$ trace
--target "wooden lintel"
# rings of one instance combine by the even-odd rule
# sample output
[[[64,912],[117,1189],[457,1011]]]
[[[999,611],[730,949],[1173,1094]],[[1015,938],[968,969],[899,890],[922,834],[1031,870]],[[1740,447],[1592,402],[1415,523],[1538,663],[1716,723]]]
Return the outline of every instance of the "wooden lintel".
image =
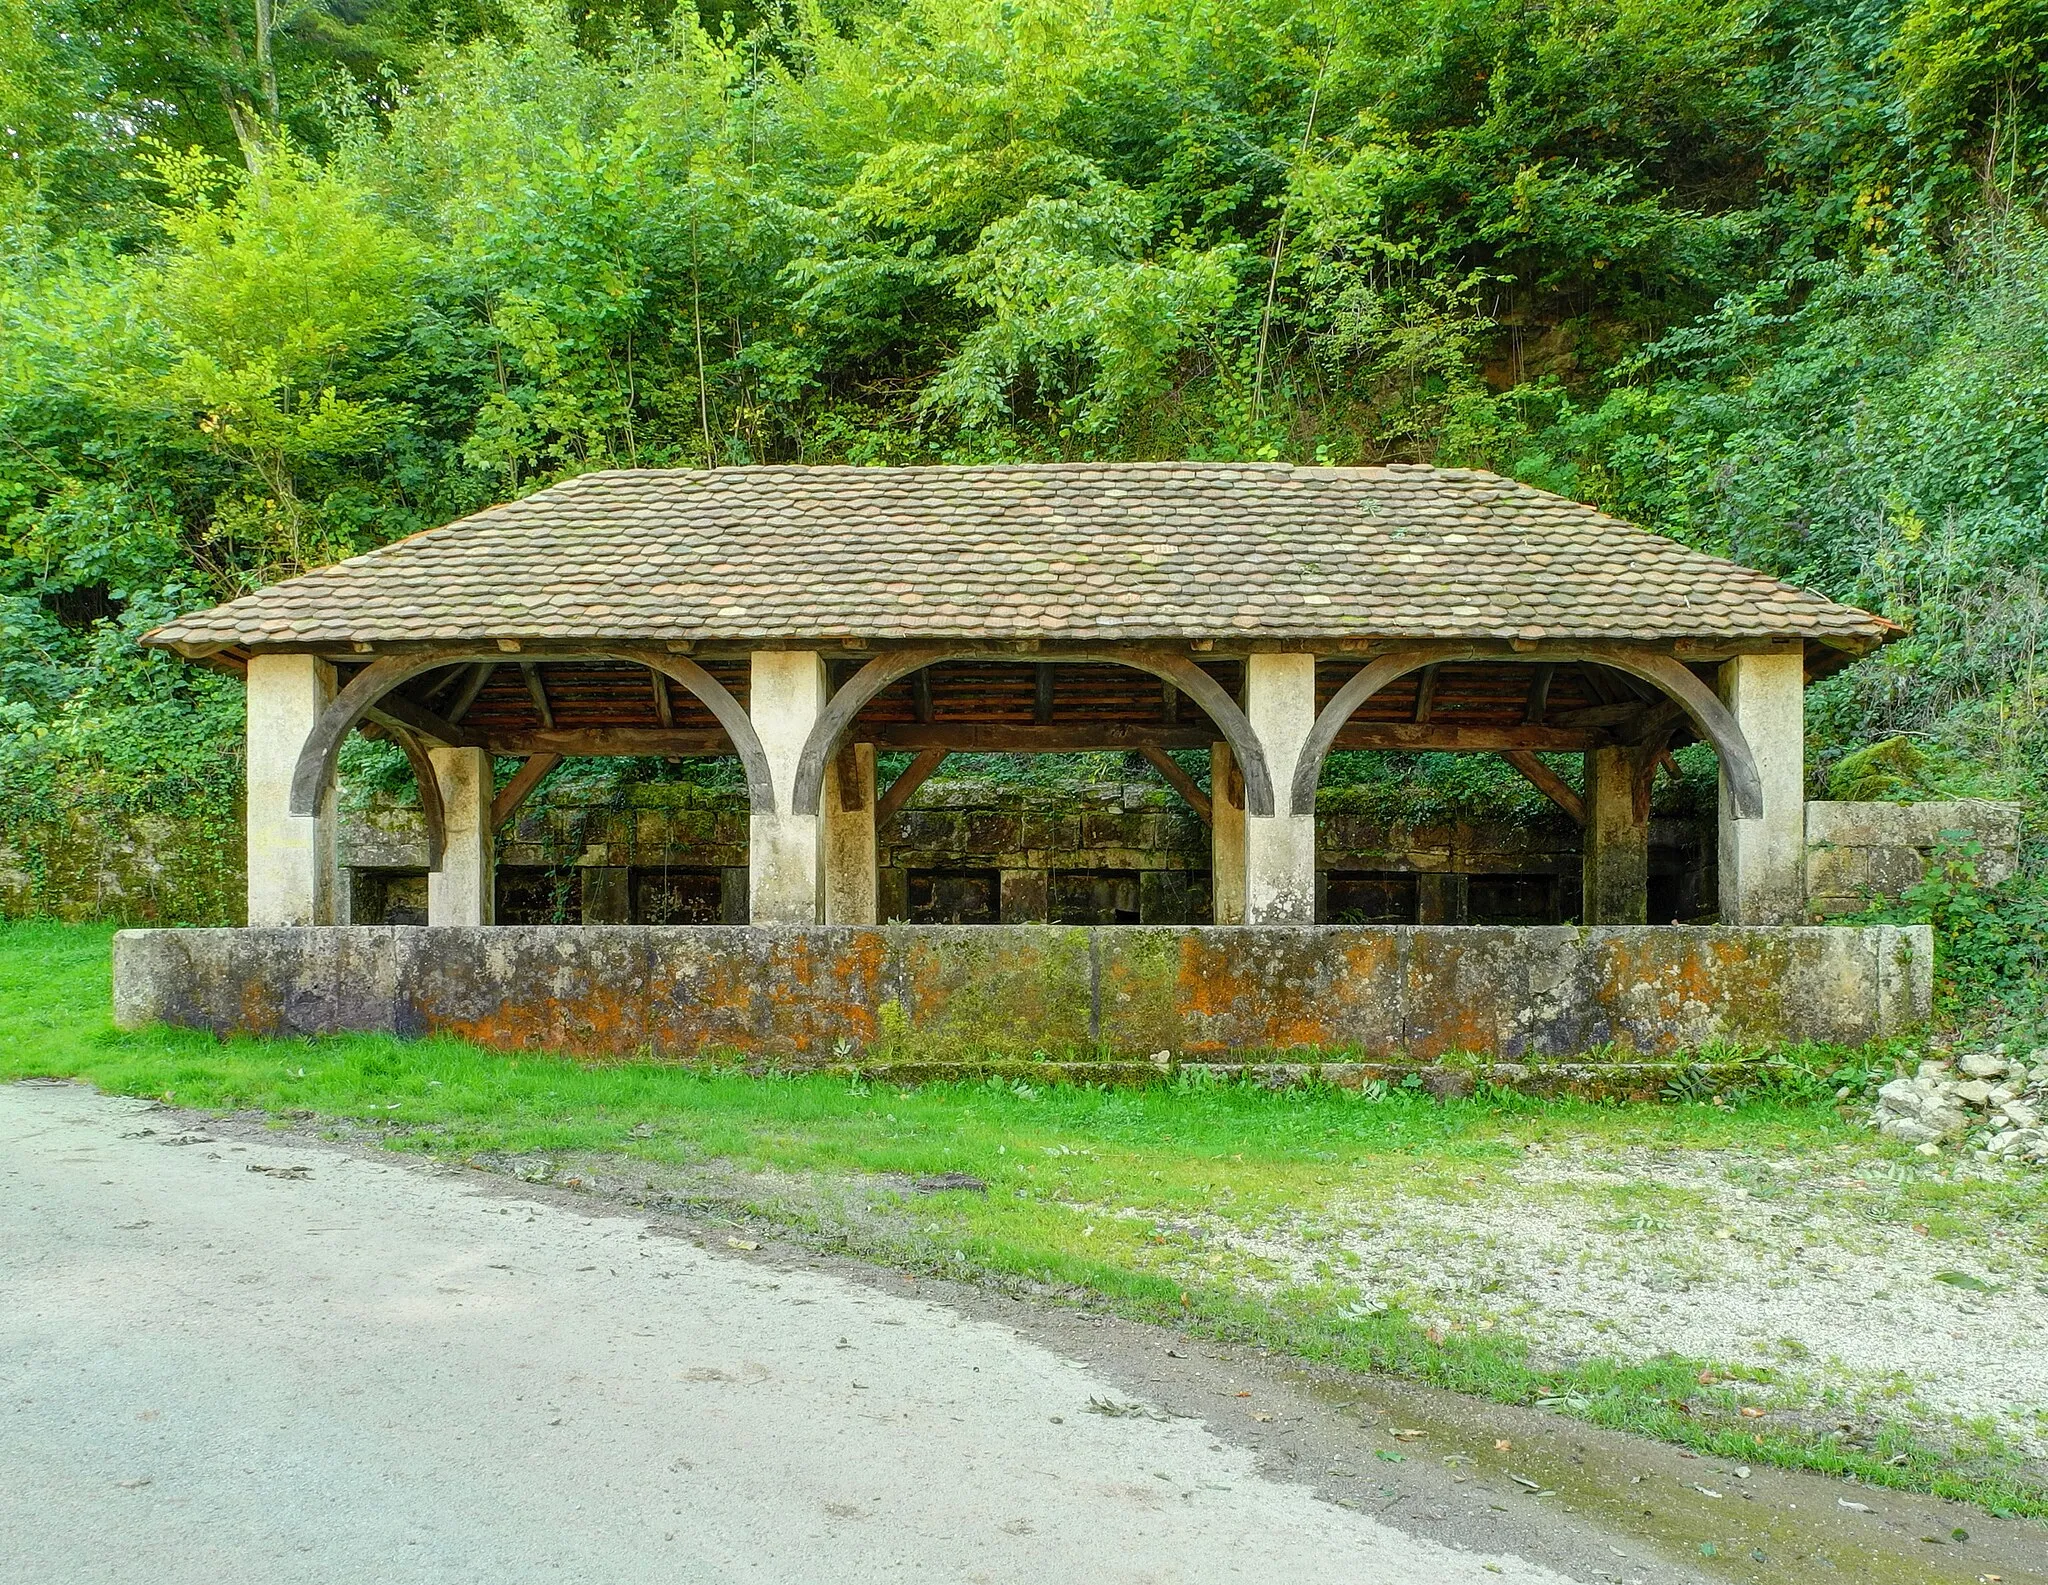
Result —
[[[1569,815],[1575,823],[1583,827],[1585,823],[1585,811],[1582,797],[1559,777],[1532,752],[1518,749],[1503,750],[1500,756]]]
[[[903,770],[877,799],[875,817],[879,826],[893,819],[910,797],[933,774],[948,755],[948,749],[937,748],[924,750]]]
[[[437,747],[485,747],[485,740],[477,734],[466,730],[449,720],[397,693],[390,693],[366,710],[365,718],[387,727],[396,727],[425,740]]]
[[[1154,748],[1206,749],[1217,737],[1215,729],[1103,721],[1070,723],[1048,726],[996,723],[892,723],[860,726],[861,736],[888,750],[943,747],[956,752],[1001,752],[1020,753],[1108,751],[1133,751]]]
[[[667,731],[656,728],[591,727],[587,728],[512,732],[493,737],[489,745],[495,754],[520,757],[543,753],[589,757],[695,757],[732,755],[735,751],[731,739],[721,729]]]
[[[1213,824],[1211,801],[1189,774],[1162,749],[1146,747],[1139,749],[1140,753],[1193,809],[1205,824]]]
[[[1450,725],[1438,721],[1426,725],[1353,721],[1340,730],[1332,746],[1336,750],[1370,750],[1412,752],[1501,752],[1511,749],[1548,752],[1582,752],[1611,742],[1610,735],[1600,731],[1549,726],[1514,725],[1491,727]]]
[[[546,690],[538,665],[533,662],[521,662],[520,666],[527,688],[544,730],[553,730],[555,725],[553,714]]]
[[[491,815],[493,831],[502,829],[512,818],[537,786],[561,761],[564,756],[554,753],[537,753],[529,756],[493,801]]]

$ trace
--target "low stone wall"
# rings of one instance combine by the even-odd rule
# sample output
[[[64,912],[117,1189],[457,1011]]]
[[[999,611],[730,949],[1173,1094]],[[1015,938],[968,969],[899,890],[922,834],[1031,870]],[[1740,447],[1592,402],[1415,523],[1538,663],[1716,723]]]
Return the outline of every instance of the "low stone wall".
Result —
[[[2019,860],[2021,806],[2017,803],[1973,800],[1915,803],[1811,801],[1806,804],[1807,884],[1809,907],[1817,918],[1856,912],[1907,890],[1923,878],[1932,853],[1946,841],[1974,842],[1982,851],[1976,862],[1979,881],[1994,886],[2013,876]]]
[[[787,929],[709,926],[375,928],[124,931],[114,941],[115,1021],[124,1029],[162,1022],[229,1033],[315,1035],[352,1031],[451,1034],[492,1047],[605,1057],[739,1055],[800,1065],[870,1058],[1033,1056],[1236,1058],[1291,1053],[1422,1058],[1463,1052],[1509,1060],[1565,1057],[1602,1047],[1651,1056],[1721,1043],[1858,1042],[1911,1030],[1931,1011],[1932,935],[1926,927],[977,927],[912,926]]]

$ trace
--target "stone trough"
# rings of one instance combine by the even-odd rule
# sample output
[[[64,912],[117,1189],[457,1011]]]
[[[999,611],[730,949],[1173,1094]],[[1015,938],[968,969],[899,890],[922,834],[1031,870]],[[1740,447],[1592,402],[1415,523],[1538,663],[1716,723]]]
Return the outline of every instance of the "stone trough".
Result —
[[[243,1035],[448,1034],[507,1051],[542,1050],[599,1059],[740,1057],[802,1067],[863,1060],[1027,1057],[1222,1061],[1278,1057],[1431,1060],[1457,1052],[1512,1063],[1605,1051],[1654,1057],[1720,1045],[1755,1047],[1801,1041],[1852,1044],[1910,1032],[1930,1014],[1934,946],[1928,927],[1101,927],[870,927],[654,926],[352,927],[130,930],[115,937],[115,1022],[132,1030],[155,1022]]]

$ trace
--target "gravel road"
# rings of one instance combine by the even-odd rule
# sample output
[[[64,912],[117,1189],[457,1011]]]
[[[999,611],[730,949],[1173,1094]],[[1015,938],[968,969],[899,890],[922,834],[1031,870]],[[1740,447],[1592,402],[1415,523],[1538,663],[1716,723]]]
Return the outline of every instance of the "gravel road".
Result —
[[[0,1366],[0,1555],[14,1579],[69,1582],[593,1581],[1141,1581],[1548,1582],[1570,1577],[1536,1563],[1410,1535],[1259,1471],[1248,1448],[1219,1441],[1196,1419],[1154,1414],[1089,1367],[984,1318],[817,1268],[767,1269],[736,1252],[695,1247],[630,1216],[593,1215],[444,1173],[327,1146],[221,1131],[66,1085],[0,1086],[0,1309],[9,1343]]]

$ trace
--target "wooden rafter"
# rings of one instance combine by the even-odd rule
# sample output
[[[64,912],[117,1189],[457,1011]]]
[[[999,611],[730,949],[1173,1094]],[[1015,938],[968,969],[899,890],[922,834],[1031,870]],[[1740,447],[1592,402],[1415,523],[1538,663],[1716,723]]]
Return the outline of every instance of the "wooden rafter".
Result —
[[[556,724],[546,689],[537,664],[532,662],[520,662],[520,668],[529,694],[544,729],[552,730]]]
[[[1438,677],[1438,666],[1430,665],[1423,668],[1419,677],[1417,696],[1413,717],[1414,724],[1425,724],[1429,722],[1434,702]]]
[[[467,668],[465,678],[452,696],[445,714],[449,721],[459,723],[480,694],[495,669],[495,663],[486,661],[473,664]]]

